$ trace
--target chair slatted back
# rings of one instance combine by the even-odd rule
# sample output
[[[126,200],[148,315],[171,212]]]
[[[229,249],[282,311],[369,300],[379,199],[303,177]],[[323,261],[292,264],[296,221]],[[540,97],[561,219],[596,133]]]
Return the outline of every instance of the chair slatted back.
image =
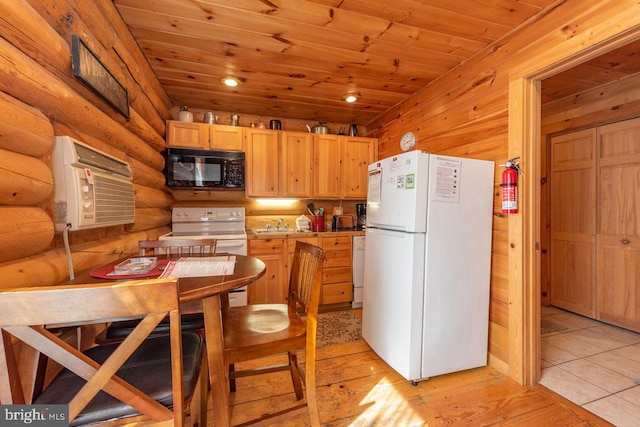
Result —
[[[179,303],[176,279],[150,279],[146,280],[97,284],[53,286],[16,289],[0,293],[0,329],[2,333],[0,344],[0,401],[4,404],[25,404],[24,393],[21,389],[12,336],[34,348],[77,375],[84,377],[87,382],[71,401],[69,407],[69,416],[72,421],[98,392],[102,390],[135,408],[141,413],[159,421],[175,420],[175,425],[182,425],[184,412],[183,375]],[[173,411],[157,402],[115,375],[119,368],[139,346],[163,318],[170,315],[173,403]],[[100,365],[46,329],[43,325],[58,324],[69,325],[99,323],[141,317],[141,321],[134,331],[126,338],[104,363]]]
[[[319,296],[321,287],[325,254],[321,248],[297,240],[292,263],[292,268],[289,280],[289,305],[296,310],[298,304],[303,308],[305,314],[308,314],[309,308],[314,304],[316,313],[319,302]],[[317,297],[314,301],[314,290],[316,290]]]
[[[166,254],[175,254],[180,256],[193,255],[212,255],[216,253],[217,239],[213,238],[203,238],[201,239],[179,239],[157,240],[145,240],[139,241],[139,256],[144,256]]]

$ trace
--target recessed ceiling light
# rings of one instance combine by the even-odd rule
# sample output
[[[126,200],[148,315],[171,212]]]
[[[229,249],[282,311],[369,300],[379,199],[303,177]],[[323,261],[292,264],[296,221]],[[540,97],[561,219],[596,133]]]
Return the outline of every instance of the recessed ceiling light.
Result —
[[[350,93],[345,95],[342,98],[342,100],[348,103],[353,103],[359,100],[360,96],[357,94]]]
[[[240,84],[240,80],[234,77],[230,76],[227,76],[220,79],[220,81],[224,84],[229,87],[235,87],[239,85]]]

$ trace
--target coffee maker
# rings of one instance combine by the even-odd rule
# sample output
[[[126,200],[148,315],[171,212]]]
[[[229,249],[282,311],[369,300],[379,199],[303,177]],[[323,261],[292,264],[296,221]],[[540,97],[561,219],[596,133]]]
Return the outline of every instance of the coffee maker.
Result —
[[[357,204],[355,205],[356,209],[356,213],[357,217],[356,228],[357,230],[361,230],[365,228],[366,224],[366,204]]]

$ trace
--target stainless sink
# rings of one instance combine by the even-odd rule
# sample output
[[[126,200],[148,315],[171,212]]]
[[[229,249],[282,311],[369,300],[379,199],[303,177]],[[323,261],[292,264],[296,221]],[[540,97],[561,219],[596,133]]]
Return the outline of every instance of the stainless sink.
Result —
[[[310,230],[292,229],[287,229],[283,228],[279,229],[272,228],[266,229],[268,228],[265,228],[261,229],[253,229],[254,234],[285,234],[290,233],[288,234],[299,233],[307,233],[311,232]]]

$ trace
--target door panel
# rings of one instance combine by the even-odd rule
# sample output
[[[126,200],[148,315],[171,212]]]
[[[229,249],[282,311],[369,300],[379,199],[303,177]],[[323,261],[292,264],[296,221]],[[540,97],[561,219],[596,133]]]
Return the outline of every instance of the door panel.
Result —
[[[598,216],[599,220],[597,262],[597,318],[604,321],[640,332],[640,119],[635,119],[600,127],[598,138],[599,165],[598,170]]]
[[[551,269],[550,273],[551,293],[551,304],[590,317],[595,317],[595,253],[596,231],[596,200],[595,147],[596,133],[595,129],[591,129],[551,138]]]
[[[598,318],[603,321],[638,331],[640,324],[640,287],[640,248],[637,243],[631,247],[626,247],[622,244],[612,239],[611,244],[600,242],[598,252]]]
[[[593,274],[593,242],[582,243],[573,241],[563,241],[558,239],[554,242],[553,251],[553,256],[551,260],[551,274],[553,278],[552,299],[553,305],[590,317],[595,317],[595,302],[593,285],[594,281]]]
[[[364,279],[366,284],[363,290],[363,313],[362,334],[364,339],[376,353],[399,373],[408,379],[420,378],[420,368],[422,345],[422,317],[424,280],[423,267],[425,240],[425,233],[403,233],[371,228],[367,228],[365,244],[365,268]]]

